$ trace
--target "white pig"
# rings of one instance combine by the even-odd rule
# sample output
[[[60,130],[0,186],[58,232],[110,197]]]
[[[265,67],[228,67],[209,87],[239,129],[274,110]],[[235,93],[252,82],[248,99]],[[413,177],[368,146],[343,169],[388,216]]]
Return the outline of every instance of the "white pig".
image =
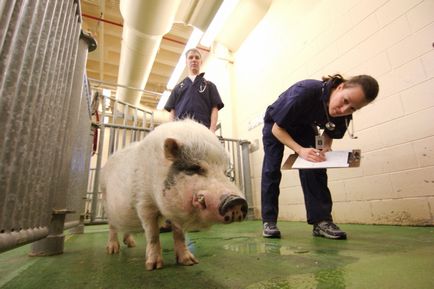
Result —
[[[112,155],[104,166],[101,178],[101,183],[110,230],[107,250],[109,254],[119,253],[120,247],[117,236],[118,231],[124,232],[123,242],[129,247],[135,247],[135,242],[130,232],[144,229],[147,242],[146,253],[146,269],[151,270],[163,267],[162,252],[159,237],[159,225],[164,218],[172,222],[174,245],[177,263],[185,265],[193,265],[199,262],[186,246],[184,231],[192,229],[199,229],[208,227],[215,223],[229,223],[243,220],[247,213],[247,203],[238,188],[228,180],[224,173],[228,165],[228,156],[218,138],[204,126],[191,120],[183,120],[162,124],[151,132],[141,141],[132,144]]]

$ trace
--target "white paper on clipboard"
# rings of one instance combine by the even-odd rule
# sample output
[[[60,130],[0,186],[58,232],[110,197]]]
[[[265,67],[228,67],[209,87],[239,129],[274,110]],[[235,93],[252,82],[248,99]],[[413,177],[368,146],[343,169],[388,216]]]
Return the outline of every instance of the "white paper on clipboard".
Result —
[[[325,153],[326,161],[320,162],[312,162],[305,160],[299,156],[297,158],[292,166],[293,169],[298,169],[321,168],[330,168],[349,167],[348,158],[351,150],[342,150],[340,151],[330,151]]]

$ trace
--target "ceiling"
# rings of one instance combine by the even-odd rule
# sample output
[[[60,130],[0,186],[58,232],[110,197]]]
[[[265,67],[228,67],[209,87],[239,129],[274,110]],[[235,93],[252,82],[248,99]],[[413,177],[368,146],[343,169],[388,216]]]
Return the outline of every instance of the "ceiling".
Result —
[[[116,89],[115,83],[117,83],[121,50],[121,45],[123,25],[123,20],[120,11],[119,0],[81,0],[82,19],[83,30],[91,33],[97,42],[97,49],[89,53],[86,67],[87,75],[94,87],[98,87],[111,89],[113,96]],[[140,104],[155,109],[160,98],[159,93],[162,93],[165,89],[170,76],[176,65],[183,51],[185,45],[193,29],[192,27],[181,23],[174,23],[169,33],[164,35],[147,82],[144,90],[149,92],[144,92],[141,98]]]
[[[87,73],[93,88],[107,88],[111,90],[111,94],[114,98],[120,91],[118,83],[118,74],[120,65],[122,37],[124,22],[120,10],[120,0],[80,0],[82,16],[82,25],[83,31],[90,33],[95,39],[97,43],[97,49],[89,53],[86,67]],[[126,88],[131,92],[131,86],[135,91],[140,90],[139,104],[155,110],[161,94],[166,89],[166,85],[176,65],[193,30],[193,25],[204,30],[208,26],[223,0],[181,0],[175,23],[171,24],[171,30],[164,35],[158,49],[155,60],[151,60],[152,67],[144,89],[136,82],[137,86],[131,85]],[[255,26],[263,17],[270,6],[271,0],[237,0],[235,8],[227,19],[215,40],[221,43],[231,51],[236,51]],[[141,8],[149,10],[137,13],[138,17],[144,20],[142,25],[155,26],[153,22],[145,22],[149,19],[161,19],[151,10],[147,9],[147,3],[171,3],[154,0],[147,2],[135,2],[131,0],[123,0],[125,5],[139,5],[146,4]],[[208,57],[209,49],[199,46],[204,60]],[[134,66],[142,67],[140,61],[134,61],[141,55],[134,55],[132,59]],[[124,72],[123,77],[131,71],[129,67]],[[125,68],[125,61],[121,68]],[[147,0],[134,0],[138,1],[149,1]],[[167,9],[174,6],[166,6]],[[131,22],[131,18],[126,20]]]

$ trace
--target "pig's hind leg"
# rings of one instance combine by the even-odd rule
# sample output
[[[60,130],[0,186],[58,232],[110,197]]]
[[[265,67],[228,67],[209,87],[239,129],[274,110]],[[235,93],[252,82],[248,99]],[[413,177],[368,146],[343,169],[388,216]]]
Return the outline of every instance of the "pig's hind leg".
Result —
[[[124,234],[123,243],[128,246],[126,247],[132,248],[130,247],[135,247],[136,245],[135,241],[132,235],[130,234],[132,233],[126,233]]]
[[[185,235],[183,230],[178,226],[174,224],[172,224],[173,231],[174,247],[176,256],[176,260],[178,264],[180,264],[190,266],[198,263],[198,261],[195,257],[188,249],[185,243]]]
[[[109,254],[115,254],[119,253],[120,249],[120,245],[118,240],[117,231],[115,227],[111,225],[109,225],[109,235],[108,242],[106,247],[108,255]]]

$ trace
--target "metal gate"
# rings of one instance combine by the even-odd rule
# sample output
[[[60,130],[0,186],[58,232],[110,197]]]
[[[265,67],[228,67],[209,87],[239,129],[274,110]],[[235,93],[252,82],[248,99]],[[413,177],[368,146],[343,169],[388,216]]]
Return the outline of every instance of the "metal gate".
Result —
[[[116,99],[110,95],[103,95],[103,91],[98,88],[94,88],[93,107],[94,124],[96,137],[94,139],[94,156],[91,161],[89,172],[89,176],[88,189],[85,208],[85,223],[94,223],[105,222],[106,220],[102,203],[102,195],[99,188],[99,181],[101,168],[111,154],[131,143],[143,139],[154,127],[154,119],[153,112],[142,108],[137,107]]]
[[[81,33],[79,1],[65,0],[43,0],[33,1],[18,0],[14,1],[1,1],[0,8],[0,196],[0,252],[28,243],[41,240],[32,244],[32,255],[47,255],[63,253],[63,231],[65,226],[70,227],[79,224],[83,206],[90,157],[91,131],[89,96],[86,91],[87,83],[84,70],[88,51],[95,49],[96,45],[92,38]]]

